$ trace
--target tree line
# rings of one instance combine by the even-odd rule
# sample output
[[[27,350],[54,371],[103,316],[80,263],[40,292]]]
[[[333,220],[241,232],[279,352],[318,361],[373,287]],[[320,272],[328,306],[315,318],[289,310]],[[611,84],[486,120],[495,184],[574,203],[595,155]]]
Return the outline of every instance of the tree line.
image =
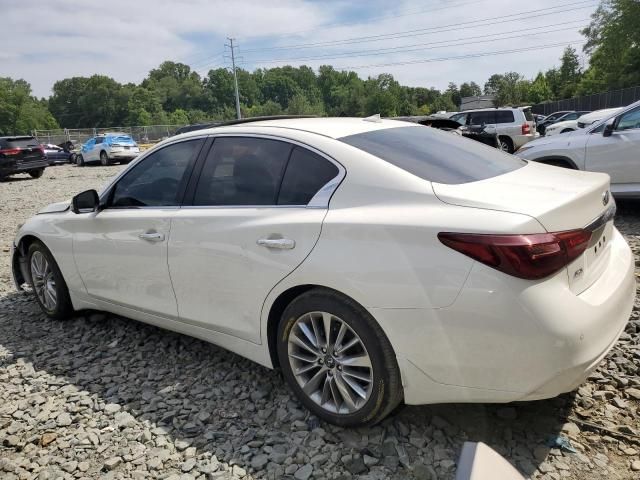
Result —
[[[588,67],[583,69],[578,52],[572,47],[566,48],[557,66],[528,79],[516,71],[491,75],[482,87],[474,82],[450,83],[447,89],[403,86],[389,73],[363,79],[352,71],[339,71],[328,65],[321,66],[317,71],[307,66],[288,66],[250,71],[237,69],[241,108],[243,117],[285,114],[304,114],[338,116],[363,116],[379,113],[383,116],[415,115],[457,110],[462,97],[486,94],[494,95],[496,106],[533,104],[631,86],[640,85],[640,2],[636,0],[602,0],[588,27],[581,32],[586,38],[584,52],[589,58]],[[37,99],[31,93],[30,85],[22,79],[0,78],[0,134],[27,133],[34,129],[69,128],[172,124],[177,125],[235,118],[233,74],[225,68],[211,69],[204,78],[184,63],[166,61],[152,70],[140,84],[122,84],[107,76],[74,77],[56,81],[49,99]]]

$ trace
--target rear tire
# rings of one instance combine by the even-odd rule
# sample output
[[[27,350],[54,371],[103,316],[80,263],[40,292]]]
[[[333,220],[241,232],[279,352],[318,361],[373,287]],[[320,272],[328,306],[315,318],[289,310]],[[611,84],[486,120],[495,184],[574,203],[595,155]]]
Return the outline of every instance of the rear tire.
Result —
[[[513,141],[508,137],[500,136],[499,138],[500,150],[501,150],[507,153],[513,154],[514,152],[514,148]]]
[[[107,166],[111,163],[109,158],[106,152],[105,151],[101,151],[100,155],[100,159],[101,163],[103,166]]]
[[[73,313],[73,309],[70,298],[67,286],[60,270],[49,250],[44,244],[38,241],[34,241],[29,247],[27,257],[28,262],[29,282],[31,286],[35,297],[41,309],[48,317],[56,319],[64,319],[69,317]]]
[[[343,427],[373,425],[384,419],[401,401],[403,395],[399,370],[393,348],[381,328],[366,310],[353,301],[333,291],[322,289],[313,289],[294,299],[284,311],[278,327],[277,338],[277,354],[284,378],[303,404],[318,417],[330,423]],[[310,336],[315,339],[316,345],[311,342]],[[301,338],[306,347],[300,344]]]
[[[76,162],[77,166],[82,167],[86,166],[85,165],[85,162],[83,156],[81,154],[76,157]]]
[[[77,162],[77,155],[73,153],[73,154],[70,155],[69,159],[69,163],[74,164]]]
[[[36,169],[28,171],[28,172],[31,177],[36,179],[42,177],[42,176],[44,172],[44,168],[38,168],[40,169]]]

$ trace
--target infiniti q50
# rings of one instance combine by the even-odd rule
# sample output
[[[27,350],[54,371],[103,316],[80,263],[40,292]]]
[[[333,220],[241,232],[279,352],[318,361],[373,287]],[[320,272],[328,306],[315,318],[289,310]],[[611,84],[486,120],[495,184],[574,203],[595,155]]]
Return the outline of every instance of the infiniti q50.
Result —
[[[634,261],[628,245],[613,224],[615,209],[607,174],[572,171],[526,161],[466,139],[423,126],[373,118],[293,118],[242,123],[191,132],[168,139],[140,156],[98,194],[94,189],[78,194],[72,201],[50,205],[20,227],[12,253],[14,278],[19,288],[29,284],[43,312],[51,318],[64,319],[83,309],[103,310],[204,339],[268,367],[277,367],[302,403],[321,418],[339,425],[374,424],[401,403],[418,404],[445,402],[505,402],[549,398],[577,387],[614,345],[629,318],[635,294]]]

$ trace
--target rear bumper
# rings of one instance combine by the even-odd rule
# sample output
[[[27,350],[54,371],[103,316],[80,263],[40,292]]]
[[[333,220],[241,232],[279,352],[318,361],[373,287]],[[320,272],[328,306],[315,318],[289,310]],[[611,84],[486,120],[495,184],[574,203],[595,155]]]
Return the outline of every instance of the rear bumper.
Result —
[[[17,161],[13,159],[0,159],[0,176],[6,176],[11,175],[16,173],[27,172],[31,170],[42,168],[49,166],[49,161],[45,158],[45,159],[26,162]]]
[[[452,306],[441,309],[371,309],[372,314],[379,320],[396,351],[402,371],[406,403],[413,404],[452,402],[504,402],[548,398],[574,389],[586,379],[613,346],[624,329],[632,309],[636,291],[633,254],[620,233],[614,230],[607,267],[599,279],[579,296],[569,290],[566,270],[537,283],[528,282],[499,274],[484,265],[475,264],[464,287]]]
[[[118,151],[110,152],[108,156],[112,159],[121,160],[130,160],[136,158],[139,154],[139,152],[133,152],[125,150],[123,151]]]
[[[515,150],[516,150],[524,145],[529,142],[535,139],[536,137],[535,133],[531,133],[533,134],[525,135],[516,135],[512,137],[512,138],[514,145]]]

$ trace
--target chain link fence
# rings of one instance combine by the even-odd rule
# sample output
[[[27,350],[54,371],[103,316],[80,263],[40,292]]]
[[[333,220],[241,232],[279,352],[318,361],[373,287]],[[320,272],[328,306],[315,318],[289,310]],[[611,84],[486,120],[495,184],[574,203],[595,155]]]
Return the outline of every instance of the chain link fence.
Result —
[[[45,130],[35,130],[31,133],[42,143],[59,144],[70,142],[77,146],[81,145],[91,138],[97,135],[109,132],[118,132],[129,134],[138,144],[148,144],[158,142],[175,134],[176,130],[185,125],[152,125],[150,126],[110,127],[106,128],[65,129]]]
[[[640,86],[636,86],[602,93],[543,103],[532,106],[532,111],[537,114],[548,115],[557,111],[569,110],[584,111],[593,111],[607,108],[624,107],[636,101],[640,100]]]

